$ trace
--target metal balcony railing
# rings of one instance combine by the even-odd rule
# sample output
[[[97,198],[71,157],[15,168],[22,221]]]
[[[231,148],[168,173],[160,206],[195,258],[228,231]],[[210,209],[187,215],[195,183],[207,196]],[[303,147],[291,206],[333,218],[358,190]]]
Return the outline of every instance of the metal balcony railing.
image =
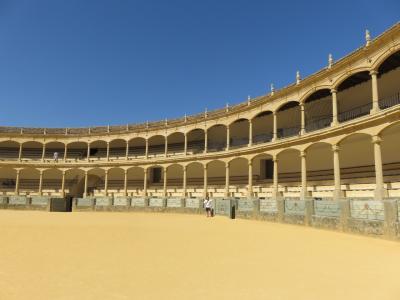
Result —
[[[277,132],[277,136],[279,139],[284,138],[295,136],[300,134],[300,127],[298,126],[294,127],[288,128],[278,128]]]
[[[262,134],[254,136],[253,139],[253,144],[258,144],[262,143],[269,142],[271,141],[273,137],[273,133],[272,132],[267,134]]]
[[[372,106],[372,100],[371,102],[361,106],[353,108],[353,109],[339,113],[338,116],[338,121],[340,122],[344,122],[352,120],[366,115],[370,114],[370,113]]]
[[[389,97],[379,100],[379,108],[382,109],[386,109],[396,105],[400,104],[400,92],[397,93]]]
[[[310,132],[315,131],[320,129],[325,128],[330,126],[332,122],[332,116],[330,115],[326,115],[328,116],[322,116],[312,120],[306,122],[306,124],[305,128],[306,132]]]

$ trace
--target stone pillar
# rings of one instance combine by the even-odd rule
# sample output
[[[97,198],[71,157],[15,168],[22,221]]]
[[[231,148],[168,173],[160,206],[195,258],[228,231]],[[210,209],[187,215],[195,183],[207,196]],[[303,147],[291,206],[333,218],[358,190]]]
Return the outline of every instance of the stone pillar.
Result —
[[[305,200],[307,196],[307,178],[306,159],[306,155],[305,151],[301,151],[300,155],[301,161],[301,193],[300,198],[301,200]]]
[[[373,136],[372,142],[374,146],[374,151],[375,173],[376,178],[375,199],[378,200],[383,200],[383,198],[387,196],[387,192],[384,187],[383,172],[382,163],[381,148],[381,144],[382,140],[379,136],[375,135],[377,136]]]
[[[274,157],[273,160],[273,185],[272,198],[276,200],[277,200],[279,195],[278,186],[278,161],[277,157]]]
[[[379,95],[378,84],[378,80],[377,75],[378,77],[378,72],[374,70],[370,72],[372,85],[372,108],[370,113],[375,113],[379,111],[380,110],[379,105]]]
[[[106,147],[107,147],[106,150],[106,160],[109,161],[110,146],[110,144],[108,141]]]
[[[314,214],[314,200],[310,199],[309,200],[305,200],[305,219],[304,217],[305,225],[308,226],[312,226],[312,217]]]
[[[164,153],[165,151],[164,156],[167,157],[168,155],[168,139],[166,135],[165,138],[165,149]]]
[[[148,159],[149,145],[148,139],[146,139],[145,142],[145,158]]]
[[[43,175],[43,170],[39,170],[39,183],[38,194],[41,195],[42,195],[42,191]]]
[[[226,166],[226,173],[225,171],[226,175],[224,176],[226,176],[225,181],[225,197],[229,197],[229,193],[230,177],[230,167],[229,162],[226,162],[225,168]]]
[[[335,89],[331,89],[332,101],[332,121],[331,126],[336,126],[338,123],[338,113],[337,96],[337,90]]]
[[[208,129],[205,129],[205,133],[203,134],[205,134],[204,147],[204,153],[207,153],[208,151]]]
[[[249,122],[249,142],[248,146],[252,146],[253,142],[253,128],[252,119],[250,119]]]
[[[127,141],[126,144],[126,150],[125,159],[128,160],[129,156],[129,141]]]
[[[253,196],[253,173],[252,162],[250,159],[248,162],[248,181],[247,196],[250,200]]]
[[[88,143],[87,152],[87,160],[89,163],[90,157],[90,143]]]
[[[229,150],[230,148],[230,128],[228,124],[227,128],[227,132],[226,130],[227,135],[226,146],[226,150]]]
[[[167,197],[167,167],[164,167],[163,170],[163,197]]]
[[[334,188],[333,199],[337,201],[341,198],[342,194],[341,189],[341,181],[340,166],[339,153],[340,149],[338,145],[333,145],[332,149],[333,151],[333,155],[334,175]]]
[[[22,159],[22,153],[23,145],[24,144],[20,143],[19,148],[19,153],[18,160],[21,161]]]
[[[340,201],[339,199],[340,213],[340,220],[339,218],[340,225],[339,229],[345,232],[348,230],[348,221],[351,216],[350,204],[350,200],[348,199],[341,199]]]
[[[272,141],[276,141],[278,139],[277,134],[277,112],[274,111],[273,114],[273,136]]]
[[[84,191],[83,196],[84,198],[87,197],[88,180],[88,171],[85,171],[84,186]]]
[[[46,144],[43,144],[42,152],[41,161],[44,162],[46,149]]]
[[[300,103],[301,119],[301,126],[300,133],[301,135],[305,134],[305,107],[304,103]]]
[[[61,196],[64,197],[65,197],[65,177],[66,171],[64,170],[62,171],[62,175],[61,190]]]
[[[208,186],[206,185],[208,184],[207,181],[207,165],[204,165],[204,179],[203,194],[204,199],[207,195]]]
[[[108,171],[106,168],[105,173],[105,181],[104,186],[105,196],[108,196]]]
[[[183,167],[183,197],[185,198],[187,195],[187,167],[185,164]]]
[[[184,133],[184,154],[186,157],[187,153],[187,133]]]
[[[124,172],[124,196],[127,197],[127,191],[128,175],[128,170],[125,169]]]
[[[65,144],[64,151],[64,156],[63,159],[65,163],[67,160],[68,146],[69,145]]]
[[[277,218],[278,222],[282,222],[284,221],[285,207],[285,200],[281,198],[282,199],[276,199],[277,209]]]
[[[20,173],[20,169],[17,169],[16,172],[16,182],[15,191],[15,195],[19,195],[19,189]]]
[[[144,184],[143,193],[143,197],[147,197],[147,176],[148,170],[146,169],[144,169]]]

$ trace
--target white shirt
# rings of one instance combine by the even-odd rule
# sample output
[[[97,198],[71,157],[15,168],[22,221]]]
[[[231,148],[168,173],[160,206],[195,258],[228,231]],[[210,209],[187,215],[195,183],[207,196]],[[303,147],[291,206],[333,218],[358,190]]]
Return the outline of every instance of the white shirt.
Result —
[[[204,202],[205,208],[212,208],[212,199],[207,199],[209,200],[205,199]]]

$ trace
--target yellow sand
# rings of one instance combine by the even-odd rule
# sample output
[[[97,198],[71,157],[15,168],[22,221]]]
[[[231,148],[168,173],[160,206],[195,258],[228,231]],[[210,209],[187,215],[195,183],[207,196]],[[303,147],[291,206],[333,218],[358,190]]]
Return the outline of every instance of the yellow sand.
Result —
[[[285,299],[308,300],[351,299],[400,300],[400,243],[297,226],[246,220],[232,220],[222,217],[208,219],[202,216],[169,214],[133,213],[60,213],[8,211],[0,211],[0,299],[234,299]]]

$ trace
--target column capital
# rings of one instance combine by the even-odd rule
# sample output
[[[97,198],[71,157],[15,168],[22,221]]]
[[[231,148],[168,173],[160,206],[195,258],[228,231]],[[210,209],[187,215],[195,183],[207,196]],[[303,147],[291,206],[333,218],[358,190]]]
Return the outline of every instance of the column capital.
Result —
[[[108,169],[104,169],[105,174],[107,175],[108,173]]]
[[[208,168],[207,164],[204,164],[203,167],[204,170],[207,170],[207,166]]]
[[[249,160],[248,162],[248,166],[252,166],[252,160]]]
[[[306,157],[306,151],[300,151],[300,157]]]
[[[331,88],[330,90],[331,94],[336,94],[337,93],[337,89],[335,88]]]
[[[375,144],[380,144],[382,142],[382,138],[378,135],[374,135],[373,137],[372,135],[372,143]]]
[[[128,169],[124,169],[124,174],[127,174],[128,173]]]
[[[274,157],[272,158],[273,162],[277,162],[276,163],[280,160],[276,157]]]
[[[376,70],[371,70],[369,73],[371,76],[377,75],[380,73]]]
[[[332,151],[335,152],[339,152],[340,150],[340,148],[337,144],[333,144],[335,145],[332,145]]]

